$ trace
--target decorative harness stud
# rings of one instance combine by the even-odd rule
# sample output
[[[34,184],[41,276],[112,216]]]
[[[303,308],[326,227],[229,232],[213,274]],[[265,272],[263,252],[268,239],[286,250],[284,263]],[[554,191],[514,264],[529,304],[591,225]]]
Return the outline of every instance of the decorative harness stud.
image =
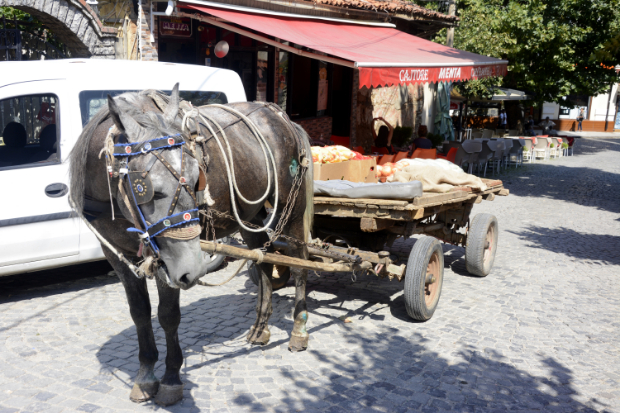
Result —
[[[168,230],[183,225],[199,221],[198,214],[198,202],[195,194],[187,184],[186,179],[183,175],[184,171],[184,151],[181,149],[181,168],[180,175],[165,159],[159,151],[178,147],[182,149],[185,142],[181,134],[171,135],[142,142],[114,144],[113,156],[122,158],[118,171],[121,182],[127,177],[127,182],[132,194],[133,205],[127,205],[127,207],[136,209],[144,230],[134,227],[126,229],[130,232],[137,232],[145,247],[149,247],[157,258],[159,256],[159,249],[154,238]],[[153,187],[148,174],[157,160],[161,161],[164,165],[175,177],[179,182],[175,193],[168,210],[168,215],[151,225],[148,224],[141,210],[140,205],[151,201],[154,195]],[[130,171],[129,162],[131,157],[146,155],[150,153],[154,156],[147,166],[146,171]],[[174,214],[180,193],[184,187],[194,201],[194,208]],[[134,225],[139,226],[138,221]]]

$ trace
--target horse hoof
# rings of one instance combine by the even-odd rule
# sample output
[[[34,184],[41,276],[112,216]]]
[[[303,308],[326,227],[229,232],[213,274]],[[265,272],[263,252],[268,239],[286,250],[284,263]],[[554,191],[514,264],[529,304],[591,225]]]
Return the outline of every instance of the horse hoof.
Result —
[[[159,390],[155,398],[155,402],[159,405],[164,406],[169,406],[175,404],[183,398],[183,384],[179,385],[168,385],[162,384],[159,386]]]
[[[159,382],[158,381],[154,382],[151,382],[139,384],[135,383],[130,394],[130,400],[136,403],[144,402],[153,398],[158,392],[159,386]]]
[[[307,336],[303,337],[295,336],[291,336],[288,347],[289,351],[294,352],[298,352],[307,350],[309,337]]]
[[[260,334],[259,336],[258,331],[252,328],[249,333],[247,337],[247,341],[251,344],[258,345],[267,345],[270,339],[270,332],[268,329],[264,329]]]

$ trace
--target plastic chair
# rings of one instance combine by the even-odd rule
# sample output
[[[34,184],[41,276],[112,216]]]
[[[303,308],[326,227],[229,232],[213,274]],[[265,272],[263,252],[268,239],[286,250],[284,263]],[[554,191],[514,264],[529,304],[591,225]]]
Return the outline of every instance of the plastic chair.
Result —
[[[567,137],[567,140],[569,147],[567,150],[567,156],[569,153],[570,150],[570,156],[573,156],[573,149],[575,141],[575,138],[571,137]]]
[[[496,171],[501,172],[501,163],[503,158],[503,154],[505,147],[504,142],[490,140],[486,143],[493,152],[493,156],[490,160],[492,164],[493,170],[494,175]]]
[[[382,165],[390,162],[394,162],[394,159],[396,155],[391,155],[387,154],[389,155],[384,155],[380,157],[377,163],[378,165]]]
[[[509,152],[508,163],[515,163],[515,168],[522,164],[523,152],[523,148],[524,142],[520,139],[511,139],[512,143],[512,147],[510,148]]]
[[[480,136],[484,139],[489,139],[493,138],[494,131],[486,129],[482,131],[482,136]]]
[[[549,158],[553,157],[557,158],[559,157],[560,147],[559,149],[560,144],[557,138],[553,137],[548,139],[550,139],[551,143],[550,142],[549,153]],[[550,146],[553,145],[553,147]]]
[[[510,152],[513,146],[513,140],[511,139],[504,139],[500,140],[504,143],[504,149],[502,157],[503,157],[503,162],[506,167],[510,166],[509,165],[510,157]]]
[[[476,140],[477,139],[481,139],[483,136],[483,132],[472,132],[472,139]]]
[[[398,162],[399,160],[407,158],[408,152],[404,151],[400,151],[395,155],[393,163],[394,162]]]
[[[522,153],[523,161],[529,161],[529,163],[532,163],[534,157],[533,156],[533,151],[534,145],[532,139],[524,138],[523,140],[523,144]]]
[[[549,146],[550,144],[548,138],[542,137],[538,137],[536,143],[534,147],[534,157],[537,158],[541,157],[545,160],[548,159],[549,151]]]
[[[371,152],[373,153],[377,153],[387,155],[389,154],[389,150],[387,148],[383,147],[379,148],[380,147],[371,146]]]
[[[487,141],[480,141],[482,145],[482,150],[478,154],[477,167],[478,165],[478,171],[480,171],[484,164],[484,171],[483,176],[486,177],[486,173],[488,162],[492,159],[494,155],[494,151],[490,148]]]
[[[453,163],[455,163],[455,159],[458,151],[458,147],[453,147],[451,148],[450,148],[447,154],[443,155],[437,154],[437,159],[444,159],[449,161]]]
[[[478,141],[470,141],[472,140],[463,142],[462,147],[463,151],[467,154],[463,158],[461,162],[461,166],[466,163],[468,164],[468,173],[473,173],[473,167],[478,161],[478,155],[482,150],[482,143]]]
[[[518,130],[514,130],[510,129],[512,130],[508,130],[508,136],[513,137],[519,136],[518,135]]]
[[[437,159],[437,154],[436,149],[427,149],[417,148],[413,153],[411,157],[411,159],[419,158],[424,159]]]

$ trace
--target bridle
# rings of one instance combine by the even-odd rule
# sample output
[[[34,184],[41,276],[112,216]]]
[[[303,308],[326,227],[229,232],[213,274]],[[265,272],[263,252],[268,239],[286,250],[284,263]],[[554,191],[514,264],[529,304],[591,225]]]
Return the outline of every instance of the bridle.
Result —
[[[133,217],[135,227],[128,228],[127,231],[138,233],[144,247],[149,248],[155,257],[159,259],[159,248],[154,238],[163,235],[168,230],[192,223],[198,223],[199,219],[198,215],[199,207],[196,195],[189,186],[184,174],[185,170],[184,155],[186,151],[184,138],[179,134],[139,142],[129,143],[118,143],[113,145],[113,156],[122,159],[117,163],[118,167],[108,168],[110,175],[119,177],[119,187],[126,205]],[[154,196],[154,191],[149,175],[150,170],[158,160],[165,166],[178,181],[176,191],[168,209],[168,215],[151,225],[145,218],[141,210],[140,205],[150,202]],[[181,149],[181,168],[180,173],[175,170],[161,154],[164,150],[174,150]],[[188,192],[194,202],[194,208],[174,213],[183,187]],[[144,171],[131,171],[129,165],[132,157],[147,156],[151,155]],[[131,193],[131,197],[127,196],[127,192]]]

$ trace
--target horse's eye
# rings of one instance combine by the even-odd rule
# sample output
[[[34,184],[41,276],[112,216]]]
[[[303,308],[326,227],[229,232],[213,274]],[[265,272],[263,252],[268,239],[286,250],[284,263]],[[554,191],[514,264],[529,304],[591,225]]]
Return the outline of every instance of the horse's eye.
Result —
[[[159,192],[155,191],[157,192],[154,192],[154,199],[157,200],[163,199],[167,197],[166,196],[164,193]]]

